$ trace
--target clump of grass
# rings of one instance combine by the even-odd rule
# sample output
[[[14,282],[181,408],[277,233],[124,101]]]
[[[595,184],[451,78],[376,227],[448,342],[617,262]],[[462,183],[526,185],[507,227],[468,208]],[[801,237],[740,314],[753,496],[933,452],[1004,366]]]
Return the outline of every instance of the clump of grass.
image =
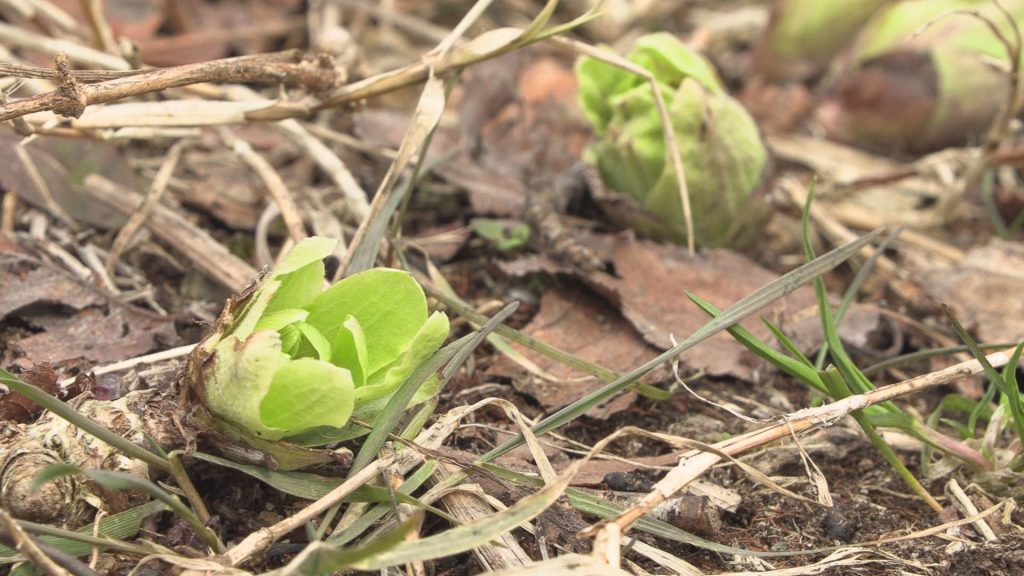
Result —
[[[1024,345],[1020,344],[1002,371],[997,371],[986,359],[982,349],[947,309],[947,314],[966,347],[981,364],[991,385],[984,397],[977,401],[954,395],[948,396],[925,423],[889,400],[854,412],[852,416],[862,428],[869,440],[909,487],[934,510],[941,511],[942,507],[899,458],[878,432],[879,428],[897,429],[923,441],[922,465],[926,472],[936,450],[968,466],[977,475],[989,474],[1000,469],[1018,472],[1024,467],[1024,461],[1019,448],[1024,442],[1024,407],[1016,378],[1016,370]],[[838,333],[839,320],[870,268],[870,261],[862,270],[835,311],[829,303],[823,280],[818,276],[813,281],[826,344],[814,363],[776,326],[763,320],[783,349],[779,351],[741,326],[735,325],[728,329],[729,333],[747,348],[785,373],[834,401],[856,394],[864,394],[876,389],[870,378],[855,364],[847,353]],[[995,444],[1006,426],[1012,427],[1017,437],[1017,453],[1011,458],[1005,458]],[[810,261],[815,257],[809,237],[808,218],[813,192],[805,205],[802,234],[805,254]],[[721,313],[716,307],[694,295],[689,296],[694,302],[714,318]],[[941,416],[950,410],[968,414],[966,425]],[[987,420],[989,425],[980,440],[975,436],[978,420]],[[960,434],[955,438],[938,430],[941,423],[949,424]],[[992,405],[996,393],[1000,394],[999,407],[993,410]],[[1007,418],[996,418],[1005,413]]]

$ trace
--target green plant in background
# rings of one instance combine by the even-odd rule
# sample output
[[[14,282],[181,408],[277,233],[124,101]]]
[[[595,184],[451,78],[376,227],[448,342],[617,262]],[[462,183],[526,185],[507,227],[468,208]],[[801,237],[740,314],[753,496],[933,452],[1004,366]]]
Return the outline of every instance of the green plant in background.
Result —
[[[506,221],[488,218],[473,218],[469,224],[471,229],[478,235],[491,243],[500,251],[510,251],[521,247],[529,240],[531,232],[529,225],[516,221]]]
[[[745,109],[727,94],[710,63],[670,34],[660,33],[640,37],[627,59],[651,72],[667,106],[682,157],[694,220],[694,234],[697,244],[707,247],[738,247],[753,241],[768,210],[755,194],[763,179],[767,157],[757,126]],[[634,228],[643,235],[682,242],[687,238],[683,208],[672,165],[666,153],[666,145],[652,88],[645,78],[592,58],[583,58],[578,62],[579,102],[598,137],[585,156],[597,169],[606,187],[622,196],[607,201],[597,198],[611,219]]]
[[[216,416],[254,436],[274,441],[321,427],[344,428],[353,415],[371,423],[395,391],[415,369],[441,346],[449,333],[448,317],[439,312],[428,315],[425,296],[419,284],[405,271],[381,268],[362,271],[325,289],[323,259],[333,252],[337,240],[314,237],[298,243],[252,293],[228,304],[213,333],[197,346],[192,358],[191,376],[208,409]],[[431,395],[438,380],[430,379],[421,387],[412,403],[422,402]]]
[[[825,2],[818,0],[780,0],[773,3],[770,22],[755,52],[755,69],[772,80],[805,80],[819,76],[829,66],[875,11],[894,0],[832,0]]]

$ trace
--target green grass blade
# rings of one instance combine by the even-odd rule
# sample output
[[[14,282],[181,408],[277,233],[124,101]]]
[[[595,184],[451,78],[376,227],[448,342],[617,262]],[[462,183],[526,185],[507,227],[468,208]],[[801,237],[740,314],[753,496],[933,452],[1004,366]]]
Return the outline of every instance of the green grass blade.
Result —
[[[694,546],[705,550],[732,555],[748,555],[758,557],[778,557],[798,555],[806,552],[768,552],[748,550],[718,543],[692,534],[670,524],[644,515],[632,526],[639,530],[664,539]],[[624,506],[609,501],[589,492],[574,488],[567,488],[565,495],[573,507],[584,514],[596,516],[602,519],[611,519],[626,511]],[[543,480],[529,476],[492,464],[483,464],[482,467],[502,479],[525,486],[538,487],[543,486]]]
[[[363,513],[354,522],[327,538],[328,543],[342,545],[348,543],[373,526],[376,521],[393,511],[389,503],[388,505],[379,505]],[[437,466],[437,461],[427,461],[403,482],[397,489],[397,493],[410,494],[424,484],[433,474]],[[457,519],[448,516],[447,520],[454,525],[461,524]]]
[[[808,366],[814,366],[814,364],[784,332],[777,326],[766,318],[762,317],[761,320],[772,333],[775,338],[784,348],[798,360]]]
[[[1014,377],[1012,387],[1010,381],[1000,372],[996,370],[986,358],[983,352],[974,339],[964,328],[949,308],[944,304],[943,309],[953,326],[959,337],[969,349],[971,353],[981,365],[987,378],[998,387],[1008,405],[1014,429],[1020,441],[1024,444],[1024,405],[1021,401],[1021,396]],[[1018,361],[1024,344],[1022,342],[1015,351],[1014,356]]]
[[[828,301],[826,289],[823,280],[819,277],[815,277],[813,284],[819,308],[820,316],[828,352],[846,384],[854,387],[856,393],[866,393],[876,388],[873,384],[856,366],[845,350],[838,333],[838,328],[835,317]],[[809,223],[810,207],[813,196],[813,191],[809,194],[802,219],[802,240],[804,247],[805,257],[812,261],[815,257],[813,246],[810,240]],[[885,410],[902,413],[900,409],[890,402],[878,404]]]
[[[273,470],[257,466],[242,464],[212,455],[199,452],[190,455],[201,460],[239,471],[261,481],[279,491],[292,496],[309,500],[316,500],[324,496],[342,483],[344,479],[324,476],[311,473]],[[391,503],[391,497],[386,489],[378,486],[368,485],[358,488],[343,500],[343,502]],[[407,492],[400,491],[394,494],[396,502],[410,504],[435,514],[447,520],[453,519],[448,514],[441,510],[428,505],[416,498],[409,496]]]
[[[538,423],[532,430],[540,436],[577,418],[592,408],[620,392],[661,364],[674,358],[680,353],[691,348],[715,334],[729,327],[788,294],[805,282],[833,268],[850,257],[879,236],[882,230],[876,230],[803,265],[751,293],[725,310],[722,315],[710,321],[677,345],[598,390],[567,406]],[[480,460],[486,462],[519,446],[524,442],[522,435],[518,435],[484,455]]]
[[[901,229],[896,229],[880,243],[878,247],[869,257],[865,263],[856,274],[844,294],[835,312],[835,323],[837,327],[842,320],[849,306],[851,305],[879,259],[885,251],[895,240]],[[815,365],[817,369],[821,369],[830,349],[830,345],[826,342],[819,352]],[[809,244],[805,244],[805,252]]]
[[[49,481],[64,476],[84,475],[104,488],[119,491],[140,491],[148,494],[165,505],[190,525],[201,539],[217,553],[223,553],[225,548],[214,533],[200,521],[194,512],[180,500],[167,492],[149,480],[133,474],[114,471],[87,469],[64,463],[59,463],[48,466],[38,473],[34,479],[33,484],[36,488]]]
[[[939,513],[943,508],[906,467],[892,448],[888,445],[877,431],[873,423],[862,410],[856,410],[851,415],[861,427],[870,441],[883,457],[911,489],[934,510]],[[837,399],[845,398],[851,395],[851,391],[842,374],[836,367],[830,367],[822,372],[822,378],[831,391],[831,395]],[[894,414],[886,416],[897,418],[901,415]]]
[[[143,521],[150,516],[168,509],[164,502],[152,501],[145,504],[102,518],[99,522],[98,537],[92,536],[95,526],[91,523],[73,532],[49,526],[26,521],[18,520],[19,525],[28,532],[39,535],[41,540],[70,555],[78,557],[90,554],[94,547],[117,549],[126,552],[148,554],[151,550],[118,540],[132,537],[137,534]],[[6,562],[18,556],[18,551],[0,545],[0,562]]]
[[[879,373],[888,368],[906,363],[942,355],[964,352],[969,352],[969,348],[964,345],[956,345],[915,351],[884,360],[865,368],[861,370],[866,376],[872,376]],[[992,351],[1015,347],[1017,343],[1008,343],[979,344],[979,348],[985,351]]]
[[[401,545],[422,523],[422,512],[418,512],[379,537],[360,546],[345,548],[315,540],[286,567],[285,573],[293,574],[317,575],[334,573],[351,566],[360,566],[388,553]]]
[[[737,324],[727,329],[728,333],[749,350],[770,363],[780,370],[823,392],[827,392],[812,364],[804,358],[804,361],[790,357],[773,348],[743,327]],[[689,298],[698,306],[712,317],[716,317],[721,314],[720,310],[712,304],[693,294],[688,294]]]

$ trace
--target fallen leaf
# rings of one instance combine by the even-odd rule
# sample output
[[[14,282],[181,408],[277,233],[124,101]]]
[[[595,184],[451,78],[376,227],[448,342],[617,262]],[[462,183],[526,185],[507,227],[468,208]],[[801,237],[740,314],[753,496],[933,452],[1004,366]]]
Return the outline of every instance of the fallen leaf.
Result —
[[[633,328],[614,309],[582,287],[553,289],[542,296],[539,312],[522,331],[528,335],[550,345],[601,365],[612,370],[626,372],[650,359],[656,353],[640,339]],[[504,357],[488,370],[488,374],[512,376],[515,389],[532,397],[548,412],[552,412],[604,386],[605,382],[577,371],[538,353],[516,346],[530,359],[546,372],[565,380],[554,382],[544,380],[526,371]],[[637,395],[629,392],[616,397],[588,412],[589,417],[604,418],[628,408]]]
[[[687,292],[692,293],[723,309],[779,277],[742,255],[726,250],[712,250],[691,257],[683,247],[637,240],[621,235],[613,246],[613,260],[616,276],[600,272],[592,273],[587,281],[620,307],[624,315],[643,336],[646,341],[660,349],[667,349],[673,345],[671,335],[680,342],[709,321],[709,317],[687,298]],[[682,353],[681,359],[690,370],[704,370],[711,376],[728,375],[743,379],[750,379],[757,358],[724,331]],[[766,309],[759,314],[777,321],[786,314],[815,305],[814,293],[808,287],[802,287],[776,304]],[[771,341],[770,332],[756,316],[741,323],[763,339]]]
[[[112,143],[92,142],[87,147],[68,139],[49,138],[34,141],[24,149],[41,177],[53,200],[78,222],[105,229],[122,224],[125,218],[91,200],[81,191],[80,184],[82,176],[91,172],[99,172],[120,178],[125,182],[133,183],[138,181],[131,169],[124,153]],[[47,206],[43,195],[32,178],[30,168],[20,160],[17,149],[23,138],[8,130],[0,134],[0,165],[5,166],[0,172],[0,190],[12,191],[29,204],[45,210]]]
[[[921,286],[924,292],[940,302],[948,304],[961,322],[970,329],[974,330],[979,339],[985,342],[1015,342],[1024,339],[1024,323],[1020,322],[1024,314],[1024,299],[1020,298],[1024,291],[1024,244],[997,240],[987,245],[970,250],[959,264],[951,268],[937,267],[922,274]]]
[[[460,140],[460,133],[455,129],[441,125],[436,131],[426,158],[427,165],[437,162],[432,171],[452,183],[467,190],[474,214],[505,216],[521,215],[524,209],[527,191],[525,185],[503,168],[488,169],[481,166],[466,152],[458,152],[458,148],[463,145]],[[395,148],[401,142],[408,125],[408,118],[396,111],[384,110],[365,110],[354,115],[356,130],[360,137],[370,144]]]
[[[473,73],[486,80],[485,85],[503,88],[498,90],[477,87],[471,83],[463,87],[460,103],[461,128],[438,127],[425,161],[436,174],[467,191],[473,212],[478,215],[521,217],[529,195],[536,186],[552,184],[556,177],[577,162],[590,136],[590,129],[575,103],[575,78],[570,64],[536,50],[527,50],[524,54],[482,63],[474,67]],[[397,112],[378,110],[367,110],[354,115],[357,133],[370,144],[396,147],[406,130],[407,118]],[[508,98],[509,86],[517,86],[518,98]]]
[[[63,362],[81,359],[95,363],[106,363],[125,359],[177,344],[177,336],[172,318],[163,318],[129,305],[118,303],[53,266],[18,255],[0,253],[0,285],[5,287],[0,293],[0,327],[15,317],[22,326],[28,326],[30,334],[7,342],[11,350],[36,362],[45,362],[58,366]]]

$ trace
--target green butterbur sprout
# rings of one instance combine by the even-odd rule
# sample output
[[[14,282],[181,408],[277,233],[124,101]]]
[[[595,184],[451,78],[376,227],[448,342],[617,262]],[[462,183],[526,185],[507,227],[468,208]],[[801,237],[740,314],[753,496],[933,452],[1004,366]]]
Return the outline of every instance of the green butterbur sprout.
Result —
[[[817,116],[828,137],[863,147],[901,152],[924,153],[981,139],[1006,104],[1014,62],[1008,51],[1016,42],[1015,30],[1024,23],[1024,0],[929,0],[909,2],[894,2],[876,11],[850,46],[845,57],[835,65],[833,75],[838,77],[833,97],[818,109]],[[823,21],[818,34],[833,35],[834,22]],[[847,18],[846,14],[836,14],[836,20]]]
[[[332,253],[338,241],[314,236],[297,244],[251,294],[229,305],[218,321],[217,330],[199,345],[192,359],[194,374],[208,409],[216,416],[256,436],[274,441],[321,427],[344,428],[353,415],[371,422],[393,393],[419,364],[431,356],[443,343],[449,332],[448,318],[438,311],[429,316],[424,291],[408,272],[383,268],[368,270],[342,280],[325,290],[323,259]],[[432,393],[436,380],[428,381],[412,401],[421,402]]]
[[[694,219],[696,243],[706,247],[739,247],[755,240],[768,209],[756,195],[765,171],[767,155],[756,124],[743,107],[727,94],[709,62],[668,33],[656,33],[639,38],[628,60],[652,72],[666,104],[681,153]],[[633,201],[624,206],[620,198],[601,203],[609,217],[650,237],[685,242],[686,230],[682,204],[650,83],[644,78],[592,58],[582,58],[577,65],[580,104],[598,138],[587,152],[587,160],[595,165],[606,187]]]

